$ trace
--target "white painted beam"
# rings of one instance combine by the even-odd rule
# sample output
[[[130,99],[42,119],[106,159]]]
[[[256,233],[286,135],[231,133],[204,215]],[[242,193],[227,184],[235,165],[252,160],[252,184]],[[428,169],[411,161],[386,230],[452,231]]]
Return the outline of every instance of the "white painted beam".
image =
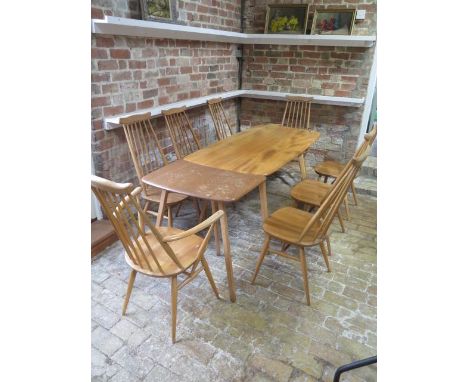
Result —
[[[377,79],[377,47],[375,47],[373,61],[369,76],[369,80],[367,90],[361,122],[360,132],[358,138],[356,147],[358,147],[364,139],[364,136],[366,132],[368,125],[373,99],[376,87]]]
[[[222,42],[231,43],[239,43],[243,37],[241,33],[205,28],[193,27],[167,23],[149,21],[116,17],[106,16],[105,19],[92,19],[92,32],[97,34],[120,35],[143,37],[177,39]]]
[[[105,19],[92,19],[92,32],[98,34],[135,36],[140,37],[162,38],[203,41],[244,44],[299,45],[338,46],[363,47],[371,47],[376,41],[376,36],[352,36],[330,35],[293,35],[271,34],[249,34],[206,28],[193,27],[176,24],[149,21],[109,16],[105,16]]]
[[[374,43],[377,37],[373,36],[352,36],[330,35],[312,35],[260,34],[246,34],[242,43],[245,44],[260,44],[283,45],[305,45],[328,46],[360,47],[371,47]]]
[[[230,99],[238,97],[274,100],[278,100],[285,101],[287,95],[300,96],[306,96],[311,98],[313,103],[338,106],[355,107],[360,107],[364,102],[364,98],[337,97],[305,94],[296,94],[280,92],[252,90],[238,90],[214,94],[207,96],[185,100],[169,104],[158,106],[154,108],[140,110],[130,113],[122,114],[110,117],[104,119],[104,129],[109,130],[120,128],[119,119],[133,114],[142,114],[150,111],[152,118],[157,117],[162,115],[162,111],[178,107],[186,106],[188,109],[200,106],[205,105],[208,100],[215,98]]]
[[[241,89],[236,91],[232,91],[214,94],[207,96],[180,101],[173,103],[158,106],[154,108],[137,110],[136,112],[122,114],[110,117],[104,119],[104,126],[106,130],[111,130],[120,127],[119,120],[120,118],[135,114],[141,114],[145,113],[150,112],[152,117],[157,117],[162,115],[162,111],[180,107],[184,106],[189,109],[200,106],[205,105],[208,100],[215,98],[229,99],[237,97],[241,95],[243,91]]]

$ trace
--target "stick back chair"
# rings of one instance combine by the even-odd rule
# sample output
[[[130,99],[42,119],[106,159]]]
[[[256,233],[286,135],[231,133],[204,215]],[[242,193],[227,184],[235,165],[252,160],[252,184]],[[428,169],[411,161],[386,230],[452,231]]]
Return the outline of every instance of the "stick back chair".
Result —
[[[329,160],[320,163],[314,166],[314,171],[319,175],[319,181],[323,177],[326,184],[329,178],[334,179],[337,177],[345,166],[345,164],[335,161]],[[364,136],[369,138],[367,140],[367,146],[371,147],[376,137],[377,133],[377,126],[378,125],[374,124],[373,129],[369,133]],[[354,184],[352,181],[351,187],[354,203],[356,205],[358,204],[357,195]],[[347,200],[345,197],[345,204],[348,217],[349,215],[349,210]],[[361,145],[356,152],[359,154],[359,150],[365,150],[361,143]]]
[[[218,141],[222,140],[232,135],[232,130],[229,123],[224,110],[222,102],[222,98],[217,98],[206,101],[207,102],[214,124]]]
[[[286,108],[285,108],[282,121],[282,126],[288,127],[306,129],[310,129],[310,112],[312,100],[310,97],[294,96],[287,96]]]
[[[185,112],[186,106],[178,108],[173,108],[162,112],[167,125],[177,158],[182,159],[186,156],[200,149],[201,147],[200,143]]]
[[[172,341],[175,342],[176,334],[177,300],[178,291],[196,277],[204,269],[215,296],[220,298],[209,267],[205,259],[204,254],[212,232],[214,223],[218,221],[224,213],[220,211],[216,212],[203,222],[186,231],[171,227],[155,228],[145,211],[141,207],[137,196],[143,191],[141,187],[134,188],[131,183],[117,183],[92,175],[91,182],[91,188],[99,201],[105,213],[111,222],[125,250],[125,259],[131,270],[127,291],[122,310],[122,315],[125,315],[137,272],[151,277],[170,278],[171,282],[172,324]],[[196,235],[207,227],[208,231],[204,238]],[[178,284],[176,279],[180,275],[185,275],[185,279]]]
[[[157,212],[148,209],[151,202],[159,204],[161,195],[161,189],[149,186],[141,181],[144,176],[161,167],[168,164],[155,131],[151,123],[151,112],[135,115],[119,119],[119,123],[123,126],[124,131],[131,155],[140,184],[143,190],[141,195],[145,200],[145,204],[143,209],[152,215],[157,217]],[[172,227],[172,207],[182,202],[187,199],[187,196],[175,193],[169,193],[167,201],[167,211],[168,225]]]
[[[326,197],[333,185],[329,183],[324,183],[319,180],[309,179],[305,179],[294,186],[291,190],[290,195],[297,202],[302,203],[311,208],[320,206]],[[373,137],[373,135],[369,133],[364,136],[364,140],[359,147],[355,154],[357,157],[361,154],[369,147]],[[343,232],[345,232],[345,228],[343,219],[339,208],[337,211],[337,215]],[[343,172],[337,176],[342,176]],[[343,199],[346,203],[346,198]]]
[[[328,234],[328,230],[346,193],[350,183],[370,151],[368,150],[359,157],[354,157],[345,167],[318,210],[314,214],[292,207],[285,207],[276,211],[265,220],[263,226],[265,234],[265,239],[256,267],[252,280],[252,284],[254,283],[266,254],[269,252],[300,262],[303,275],[303,281],[307,304],[310,305],[310,297],[308,280],[307,265],[305,255],[305,248],[319,245],[328,271],[332,271],[327,257],[331,255],[331,248]],[[299,248],[299,257],[288,254],[282,250],[277,250],[270,248],[271,237],[277,239],[284,243],[295,246]],[[327,246],[325,250],[325,242]]]

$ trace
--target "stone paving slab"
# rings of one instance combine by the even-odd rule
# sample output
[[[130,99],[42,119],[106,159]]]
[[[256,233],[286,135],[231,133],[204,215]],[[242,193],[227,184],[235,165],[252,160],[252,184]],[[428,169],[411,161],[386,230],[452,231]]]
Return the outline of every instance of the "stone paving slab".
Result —
[[[376,197],[359,194],[359,206],[351,206],[351,221],[344,221],[348,231],[342,234],[336,221],[331,228],[332,255],[330,259],[332,272],[328,273],[319,251],[314,248],[306,249],[312,302],[310,307],[306,306],[302,283],[302,275],[299,264],[273,255],[266,257],[255,286],[250,283],[263,240],[259,212],[258,193],[254,192],[238,203],[228,207],[229,226],[238,300],[235,304],[229,302],[224,258],[215,254],[213,241],[209,246],[206,256],[222,298],[216,300],[203,273],[180,292],[178,302],[177,341],[173,346],[170,339],[170,281],[137,275],[126,317],[120,315],[130,269],[124,260],[121,242],[114,243],[92,262],[92,381],[264,381],[332,381],[334,372],[339,365],[376,354],[377,336],[376,281]],[[290,185],[298,182],[298,169],[292,166],[268,179],[267,189],[270,213],[280,207],[293,204],[289,195]],[[342,382],[376,381],[376,366],[343,375]],[[196,224],[196,218],[188,202],[175,222],[176,226],[188,228]]]

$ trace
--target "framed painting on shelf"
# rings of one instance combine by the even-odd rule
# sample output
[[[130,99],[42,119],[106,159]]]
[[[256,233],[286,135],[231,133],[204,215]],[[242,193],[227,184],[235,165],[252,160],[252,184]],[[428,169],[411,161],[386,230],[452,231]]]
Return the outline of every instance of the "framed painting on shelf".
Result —
[[[267,5],[266,21],[264,33],[269,34],[305,34],[306,32],[309,8],[309,4],[283,4],[281,5]]]
[[[156,21],[168,20],[172,20],[172,13],[171,0],[140,0],[141,10],[143,20]]]
[[[332,35],[351,35],[353,30],[356,13],[356,9],[317,9],[314,14],[312,23],[311,34]]]

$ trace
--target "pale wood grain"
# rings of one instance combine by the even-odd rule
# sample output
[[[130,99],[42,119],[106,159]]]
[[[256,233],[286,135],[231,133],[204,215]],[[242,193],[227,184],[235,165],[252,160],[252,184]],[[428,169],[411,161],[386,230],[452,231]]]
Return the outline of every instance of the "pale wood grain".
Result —
[[[320,133],[313,131],[284,127],[278,124],[268,124],[255,127],[222,140],[187,156],[183,159],[191,162],[217,168],[244,173],[262,175],[270,175],[306,151],[312,144],[318,140]]]
[[[176,334],[177,292],[192,280],[204,269],[216,296],[217,292],[207,263],[204,259],[204,254],[213,229],[214,224],[224,216],[224,212],[218,211],[198,226],[186,231],[171,227],[155,228],[149,217],[141,207],[138,198],[141,188],[135,190],[130,183],[120,184],[92,175],[91,182],[91,188],[113,226],[125,250],[125,260],[132,270],[129,280],[127,291],[121,314],[125,314],[135,278],[137,272],[153,277],[171,278],[172,292],[172,326],[171,333],[173,342],[175,342]],[[183,275],[187,276],[181,283],[177,284],[177,275]],[[208,231],[204,238],[197,235],[204,229],[209,227]],[[162,193],[167,195],[167,190]]]
[[[333,219],[337,214],[340,206],[352,181],[370,152],[370,147],[359,156],[355,155],[346,166],[333,184],[320,186],[323,193],[318,199],[320,203],[318,210],[314,213],[291,207],[283,207],[276,211],[265,220],[263,226],[266,235],[265,242],[259,257],[252,282],[254,282],[264,258],[268,252],[274,253],[292,260],[300,261],[301,265],[307,305],[310,305],[310,299],[305,252],[305,248],[319,245],[328,271],[332,270],[328,261],[331,251],[328,236],[329,228]],[[280,240],[283,244],[281,251],[276,250],[269,247],[270,237]],[[291,245],[299,247],[299,257],[293,256],[284,252]],[[326,243],[328,251],[324,248]]]
[[[220,141],[232,135],[232,129],[227,118],[223,107],[222,98],[215,98],[207,101],[207,103],[214,123],[217,139]]]
[[[192,127],[191,123],[186,114],[186,107],[180,107],[162,111],[162,114],[166,120],[166,125],[169,131],[172,142],[177,158],[181,159],[195,151],[199,150],[201,146],[199,140]]]

